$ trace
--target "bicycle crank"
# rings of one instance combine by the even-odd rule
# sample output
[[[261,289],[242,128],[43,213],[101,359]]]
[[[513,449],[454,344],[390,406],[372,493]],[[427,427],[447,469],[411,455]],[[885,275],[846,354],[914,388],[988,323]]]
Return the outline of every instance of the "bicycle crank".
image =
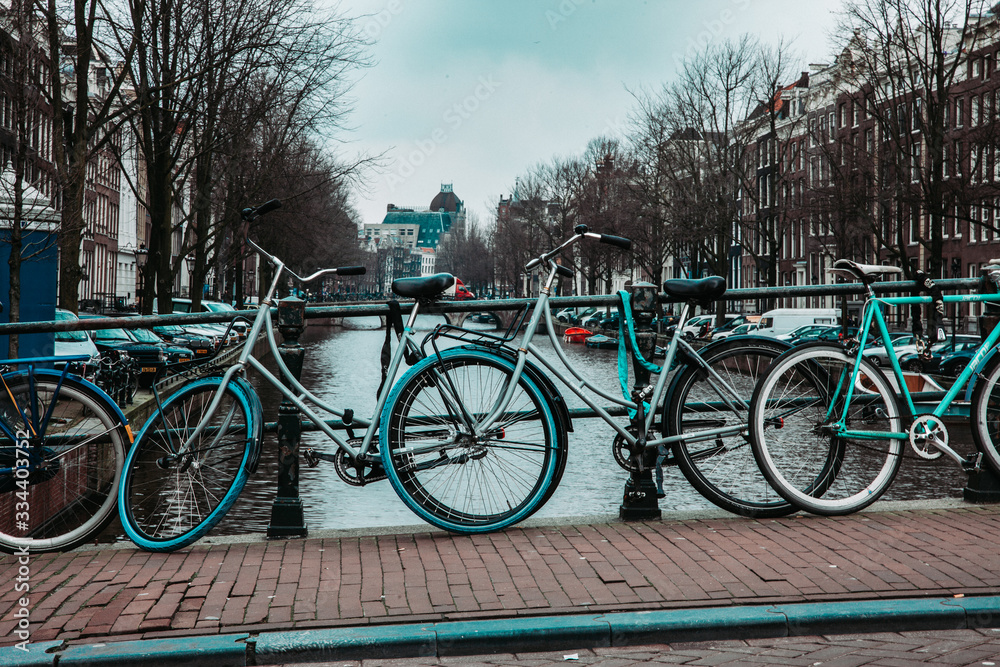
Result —
[[[909,430],[909,442],[915,453],[923,459],[932,460],[939,458],[948,447],[949,437],[947,429],[941,420],[931,415],[922,415],[913,422]]]

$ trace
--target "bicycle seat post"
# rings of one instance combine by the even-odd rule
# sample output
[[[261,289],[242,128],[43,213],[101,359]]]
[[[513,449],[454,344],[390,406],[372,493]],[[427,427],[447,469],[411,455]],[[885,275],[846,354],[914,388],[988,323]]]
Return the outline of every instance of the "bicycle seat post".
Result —
[[[624,489],[623,501],[620,507],[620,518],[624,520],[658,519],[661,515],[657,499],[657,486],[653,480],[653,470],[656,465],[657,451],[645,447],[647,436],[644,425],[646,411],[642,409],[642,402],[651,379],[651,372],[637,360],[636,351],[646,359],[652,359],[655,349],[656,335],[651,326],[658,304],[658,288],[651,283],[637,282],[627,288],[630,293],[630,305],[635,325],[635,341],[637,349],[632,350],[635,384],[632,393],[633,399],[640,408],[636,416],[638,441],[632,455],[641,458],[638,465],[634,466]],[[628,323],[623,323],[626,340],[618,343],[632,349]]]

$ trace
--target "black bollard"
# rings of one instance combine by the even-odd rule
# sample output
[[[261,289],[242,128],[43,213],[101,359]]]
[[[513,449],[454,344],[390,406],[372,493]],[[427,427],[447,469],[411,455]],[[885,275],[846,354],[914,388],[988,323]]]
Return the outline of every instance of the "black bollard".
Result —
[[[653,471],[656,465],[657,449],[644,448],[639,452],[634,452],[633,456],[641,457],[642,465],[634,466],[629,479],[625,485],[623,500],[620,510],[620,519],[625,520],[659,519],[661,515],[657,497],[657,487],[653,479]],[[650,283],[641,282],[633,284],[628,288],[631,294],[630,301],[635,327],[636,346],[643,357],[648,361],[652,360],[655,349],[656,335],[651,326],[657,308],[658,294],[656,286]],[[641,400],[640,395],[650,384],[651,373],[633,357],[635,384],[633,391],[633,400]],[[630,341],[619,341],[619,344],[627,344],[631,347]]]
[[[268,538],[304,537],[308,534],[304,521],[303,508],[298,489],[299,479],[299,448],[301,429],[298,409],[286,397],[279,406],[278,423],[278,490],[272,506],[271,517],[267,530]],[[305,327],[305,302],[295,297],[288,297],[278,302],[278,327],[284,340],[279,348],[281,359],[296,379],[300,379],[304,357],[304,350],[298,340]],[[282,378],[287,387],[288,382]]]

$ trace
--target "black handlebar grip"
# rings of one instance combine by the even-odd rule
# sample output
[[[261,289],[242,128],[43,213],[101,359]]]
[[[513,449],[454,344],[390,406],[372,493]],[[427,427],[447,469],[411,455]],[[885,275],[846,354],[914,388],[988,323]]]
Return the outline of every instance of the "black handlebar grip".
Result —
[[[573,278],[575,274],[571,268],[560,265],[556,265],[556,270],[557,274],[563,277],[569,278]]]
[[[631,247],[631,240],[627,238],[604,234],[602,234],[600,240],[603,243],[610,244],[625,250],[629,250]]]
[[[590,230],[586,224],[579,224],[574,227],[574,233],[580,235],[586,234]]]
[[[279,199],[272,199],[257,207],[255,211],[257,215],[263,215],[271,211],[276,209],[281,208],[282,204]]]
[[[362,275],[366,273],[366,267],[362,266],[351,266],[349,267],[341,267],[337,269],[337,275]]]

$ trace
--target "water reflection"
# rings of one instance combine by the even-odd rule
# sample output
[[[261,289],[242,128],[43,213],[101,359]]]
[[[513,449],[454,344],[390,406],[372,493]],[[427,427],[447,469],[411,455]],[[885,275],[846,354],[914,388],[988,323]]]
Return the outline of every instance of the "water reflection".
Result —
[[[303,384],[334,405],[353,409],[358,416],[368,416],[375,408],[384,331],[368,327],[377,318],[353,318],[364,322],[352,322],[349,328],[310,327],[301,341],[306,349]],[[559,517],[617,513],[628,474],[615,464],[610,451],[614,431],[600,419],[575,420],[567,467],[559,488],[537,517]],[[322,463],[316,468],[301,468],[300,492],[308,528],[353,528],[420,524],[420,520],[404,506],[386,481],[355,488],[343,482],[329,463]],[[240,499],[212,534],[230,534],[266,531],[277,480],[276,436],[269,434],[265,440],[262,461],[256,474],[249,481]],[[892,500],[960,497],[967,478],[948,459],[928,462],[915,458],[910,450],[898,476],[885,498]],[[619,392],[615,350],[591,350],[579,345],[565,345],[567,356],[592,379],[609,392]],[[678,469],[665,470],[667,497],[659,504],[664,511],[715,508],[690,487]],[[267,421],[275,421],[281,394],[258,380],[254,382],[261,394]],[[335,447],[320,433],[303,434],[303,445],[331,452]],[[422,315],[417,328],[429,332],[442,318]],[[570,407],[585,407],[582,402],[565,387],[561,388]],[[952,438],[966,441],[958,446],[960,451],[972,450],[970,438]],[[548,341],[537,337],[534,342],[546,350]],[[470,324],[492,330],[491,324]]]

